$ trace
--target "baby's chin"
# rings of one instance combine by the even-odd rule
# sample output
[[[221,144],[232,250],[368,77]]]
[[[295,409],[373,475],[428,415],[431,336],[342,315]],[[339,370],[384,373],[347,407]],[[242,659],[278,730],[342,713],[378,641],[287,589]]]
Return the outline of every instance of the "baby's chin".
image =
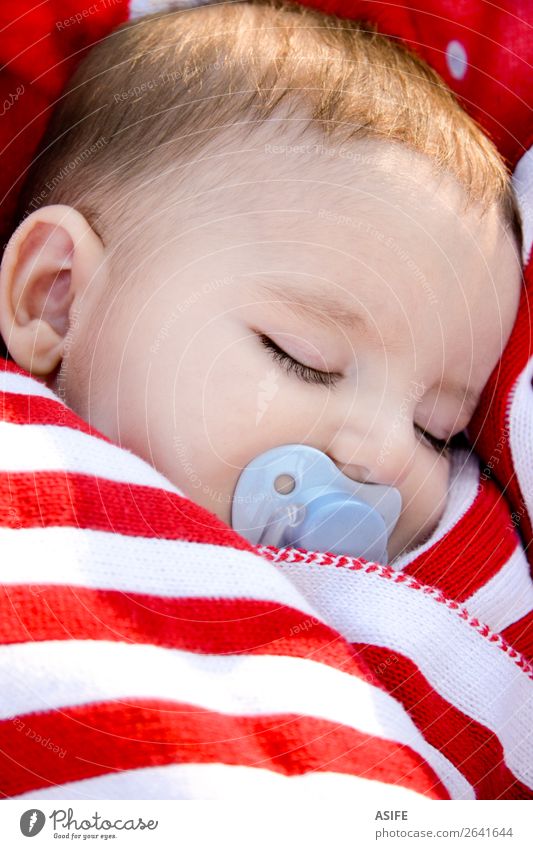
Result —
[[[447,478],[447,486],[442,490],[440,500],[436,502],[433,510],[429,516],[425,516],[423,520],[416,523],[413,514],[408,519],[401,514],[398,523],[390,537],[388,545],[388,563],[392,564],[399,559],[412,554],[438,536],[439,532],[447,506],[450,483],[451,464],[449,462],[446,470]],[[413,523],[417,530],[413,533]]]
[[[401,557],[403,557],[417,550],[430,541],[439,527],[441,516],[438,516],[429,527],[425,527],[423,531],[414,537],[411,535],[408,541],[402,540],[399,534],[396,537],[396,530],[391,536],[388,547],[388,563],[392,564]]]

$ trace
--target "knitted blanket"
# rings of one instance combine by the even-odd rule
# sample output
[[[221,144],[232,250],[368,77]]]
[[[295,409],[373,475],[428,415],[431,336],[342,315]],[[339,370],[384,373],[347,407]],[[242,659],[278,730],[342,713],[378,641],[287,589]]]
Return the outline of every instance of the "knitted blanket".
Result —
[[[485,390],[467,434],[476,452],[455,451],[447,507],[433,537],[389,568],[351,558],[293,549],[254,548],[213,515],[190,500],[149,465],[92,429],[39,381],[6,360],[0,362],[0,791],[3,797],[44,799],[125,798],[355,798],[361,787],[375,786],[381,802],[400,803],[421,794],[432,799],[533,798],[533,585],[530,569],[533,522],[533,357],[529,308],[533,284],[533,262],[528,262],[518,319],[506,349]],[[515,174],[525,220],[525,262],[530,252],[533,221],[533,155],[522,152]],[[116,3],[93,15],[79,45],[101,35],[129,12],[126,4]],[[523,114],[515,127],[507,118],[505,137],[514,139],[516,164]],[[2,176],[7,222],[9,181]],[[17,3],[9,20],[20,20],[22,3]]]

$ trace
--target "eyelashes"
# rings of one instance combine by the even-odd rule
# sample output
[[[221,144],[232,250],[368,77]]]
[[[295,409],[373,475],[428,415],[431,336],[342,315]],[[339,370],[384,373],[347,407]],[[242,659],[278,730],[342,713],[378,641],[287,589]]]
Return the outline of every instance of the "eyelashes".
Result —
[[[265,334],[257,334],[262,345],[269,353],[274,361],[279,363],[288,374],[294,374],[300,379],[309,384],[323,386],[331,389],[337,386],[343,375],[336,372],[331,373],[314,369],[301,363],[290,356]],[[421,437],[424,442],[439,453],[448,456],[450,447],[450,440],[442,440],[425,431],[419,426],[415,424],[414,429]]]
[[[419,433],[423,440],[425,441],[439,453],[448,456],[450,448],[451,440],[442,440],[435,437],[431,434],[424,430],[419,426],[415,424],[414,426],[415,430]]]
[[[334,388],[342,378],[341,374],[334,372],[319,371],[303,364],[294,359],[273,342],[270,338],[263,334],[259,334],[259,338],[261,343],[269,352],[274,360],[280,363],[286,372],[295,374],[306,383],[324,386],[330,388]]]

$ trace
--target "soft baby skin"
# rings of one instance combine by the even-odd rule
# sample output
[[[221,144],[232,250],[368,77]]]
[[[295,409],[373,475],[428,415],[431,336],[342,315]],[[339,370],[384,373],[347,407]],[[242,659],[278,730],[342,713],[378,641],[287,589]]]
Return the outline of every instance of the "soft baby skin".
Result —
[[[112,440],[144,457],[194,500],[229,524],[233,491],[242,469],[259,453],[286,443],[303,443],[326,453],[349,478],[396,486],[402,495],[402,513],[388,545],[391,560],[429,537],[442,514],[448,488],[449,458],[442,444],[467,427],[477,401],[508,340],[517,311],[521,279],[517,247],[494,206],[482,216],[474,205],[465,210],[463,190],[453,177],[437,177],[427,159],[401,145],[370,139],[336,147],[309,131],[305,149],[289,123],[277,125],[274,152],[271,127],[262,123],[240,146],[238,171],[217,179],[207,204],[198,205],[194,190],[205,191],[210,165],[190,176],[189,199],[173,198],[171,186],[162,204],[162,186],[155,179],[138,194],[145,213],[132,232],[132,263],[125,279],[112,279],[110,250],[78,210],[62,203],[42,207],[29,215],[13,235],[4,256],[0,278],[0,330],[15,361],[47,381],[73,409]],[[217,146],[230,159],[237,145],[222,135]]]

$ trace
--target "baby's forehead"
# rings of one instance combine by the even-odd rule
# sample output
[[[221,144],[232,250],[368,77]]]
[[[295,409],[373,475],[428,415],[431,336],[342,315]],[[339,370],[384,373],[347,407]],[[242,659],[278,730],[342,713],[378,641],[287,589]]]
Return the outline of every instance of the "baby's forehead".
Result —
[[[225,193],[224,202],[232,201],[236,205],[243,200],[252,208],[260,206],[262,201],[274,198],[282,210],[284,201],[297,200],[304,205],[307,199],[326,220],[327,210],[338,213],[338,226],[351,224],[355,220],[341,214],[357,206],[361,210],[373,203],[381,206],[382,215],[402,214],[406,201],[418,206],[440,204],[440,214],[459,214],[469,204],[466,190],[450,173],[438,169],[430,158],[401,143],[369,138],[346,138],[344,133],[326,135],[303,114],[304,126],[296,122],[292,111],[281,109],[275,120],[261,121],[253,128],[233,127],[223,131],[210,147],[205,158],[206,167],[199,163],[186,177],[202,194],[207,191],[212,197],[219,189]]]
[[[497,240],[499,220],[497,215],[481,216],[473,207],[466,209],[465,194],[453,176],[436,174],[431,162],[402,145],[366,140],[347,143],[325,138],[313,130],[295,132],[292,126],[280,126],[274,134],[271,127],[258,127],[248,137],[248,147],[242,148],[242,129],[229,131],[216,148],[216,170],[211,153],[179,182],[179,188],[171,193],[172,175],[156,176],[142,198],[154,207],[154,236],[162,244],[175,240],[179,232],[190,234],[199,253],[205,250],[205,239],[222,234],[226,249],[232,251],[235,261],[253,263],[247,271],[260,270],[310,274],[314,272],[342,286],[345,276],[376,271],[379,259],[387,263],[386,280],[403,268],[422,283],[436,275],[472,274],[476,265],[486,263],[490,250]],[[162,207],[160,189],[166,185],[168,204]]]
[[[499,215],[482,215],[473,207],[467,208],[465,192],[452,175],[437,172],[431,160],[401,144],[368,139],[347,141],[336,136],[326,137],[310,124],[303,129],[282,113],[275,125],[262,122],[251,131],[238,127],[229,127],[196,164],[185,173],[155,175],[153,183],[145,187],[142,200],[155,208],[153,234],[163,253],[166,245],[171,252],[181,230],[180,259],[196,263],[209,263],[212,249],[231,255],[237,275],[242,272],[250,283],[262,272],[285,279],[334,287],[339,298],[351,303],[355,287],[370,309],[381,310],[388,299],[396,302],[399,310],[412,308],[411,300],[396,284],[400,277],[409,280],[418,300],[417,313],[432,313],[437,300],[435,280],[440,279],[447,282],[446,299],[459,305],[465,302],[464,281],[478,279],[481,271],[489,269],[485,277],[490,292],[494,248],[498,243]],[[166,187],[167,205],[161,205],[161,187]],[[176,190],[170,190],[175,175]]]

